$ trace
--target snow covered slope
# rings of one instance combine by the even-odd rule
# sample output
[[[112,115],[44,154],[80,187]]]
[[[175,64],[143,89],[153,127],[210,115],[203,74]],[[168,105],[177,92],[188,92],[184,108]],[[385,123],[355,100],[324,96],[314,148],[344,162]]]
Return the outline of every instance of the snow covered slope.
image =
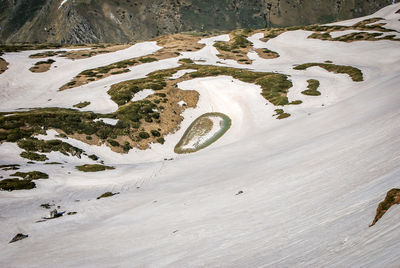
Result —
[[[63,165],[34,164],[35,169],[48,173],[51,179],[36,182],[38,188],[27,191],[0,192],[0,267],[298,267],[398,267],[400,260],[400,206],[393,206],[373,227],[369,227],[379,202],[383,200],[387,191],[400,186],[400,42],[385,40],[346,43],[307,39],[310,32],[299,30],[284,33],[266,42],[261,42],[259,33],[249,38],[256,48],[268,48],[281,54],[277,59],[262,59],[253,52],[248,54],[255,62],[245,67],[257,71],[288,73],[293,83],[288,96],[290,101],[301,99],[303,104],[284,107],[293,116],[279,121],[272,116],[276,108],[260,95],[261,87],[226,76],[199,78],[179,83],[178,87],[184,90],[194,89],[201,93],[197,108],[185,110],[180,130],[166,137],[165,145],[155,144],[146,151],[132,150],[127,154],[114,153],[106,146],[94,146],[69,138],[68,143],[83,149],[89,154],[93,153],[117,169],[96,173],[81,173],[73,167],[93,161],[86,157],[80,159],[53,152],[47,156]],[[18,75],[25,64],[31,64],[28,55],[33,52],[10,53],[3,56],[10,64],[9,69],[0,76],[1,111],[14,111],[18,108],[43,107],[70,107],[74,104],[88,99],[93,103],[84,109],[105,112],[114,111],[117,107],[105,92],[115,82],[142,77],[154,70],[176,67],[180,57],[206,61],[197,63],[244,68],[232,60],[218,60],[213,43],[218,37],[201,41],[208,45],[198,52],[188,52],[178,57],[132,67],[131,72],[114,76],[70,90],[59,92],[58,88],[80,71],[117,60],[151,53],[159,48],[153,43],[137,44],[135,48],[99,56],[77,62],[63,61],[47,73]],[[209,112],[222,112],[231,118],[232,126],[224,136],[210,146],[194,154],[176,155],[173,149],[190,123],[200,115]],[[303,71],[293,69],[294,64],[323,61],[360,68],[364,75],[364,81],[355,83],[346,74],[334,74],[315,66]],[[2,143],[0,147],[0,164],[21,163],[21,171],[32,169],[19,155],[21,149],[13,143]],[[384,17],[391,29],[399,31],[400,4],[393,4],[369,17]],[[76,211],[76,215],[35,223],[49,213],[39,205],[48,202],[59,205],[61,210]],[[320,80],[321,97],[314,97],[302,95],[310,78]],[[29,238],[11,244],[7,244],[16,233],[29,233]],[[97,196],[107,191],[121,192],[113,197],[96,200]],[[57,134],[53,130],[40,138],[48,139]],[[1,170],[1,174],[5,179],[12,171]]]

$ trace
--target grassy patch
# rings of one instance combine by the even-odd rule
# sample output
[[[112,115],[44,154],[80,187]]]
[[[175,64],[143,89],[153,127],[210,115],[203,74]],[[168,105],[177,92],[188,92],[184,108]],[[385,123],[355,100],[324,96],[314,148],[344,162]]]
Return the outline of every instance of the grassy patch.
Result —
[[[357,68],[350,66],[338,65],[326,63],[305,63],[307,64],[302,64],[295,67],[293,68],[296,70],[306,70],[307,68],[317,66],[322,68],[330,72],[341,74],[345,74],[349,75],[354,82],[358,82],[363,81],[363,73]]]
[[[276,114],[272,116],[277,116],[278,121],[279,120],[284,119],[291,116],[290,115],[289,113],[285,113],[283,109],[275,109]]]
[[[27,180],[29,180],[48,179],[49,178],[48,174],[38,171],[33,171],[29,172],[17,172],[13,174],[9,175],[12,176],[20,177]]]
[[[214,47],[218,48],[219,53],[217,56],[222,59],[232,59],[237,61],[238,63],[251,64],[251,60],[247,57],[247,53],[251,50],[251,42],[246,39],[249,33],[247,30],[236,30],[230,33],[230,40],[227,42],[223,41],[219,41],[214,43]]]
[[[298,105],[304,103],[300,100],[296,100],[289,103],[291,105]]]
[[[0,169],[7,170],[18,170],[20,166],[19,164],[9,164],[7,165],[0,165]]]
[[[36,66],[46,64],[51,64],[55,62],[55,60],[51,59],[49,59],[45,61],[40,61],[35,63],[34,65]]]
[[[400,204],[400,189],[399,189],[394,188],[389,191],[388,191],[384,200],[379,204],[377,209],[376,211],[376,215],[373,221],[370,226],[370,227],[376,224],[376,223],[389,209],[389,208],[395,204]]]
[[[84,151],[80,149],[71,145],[60,140],[40,140],[32,138],[27,138],[29,139],[23,139],[18,141],[18,146],[23,149],[27,150],[29,152],[35,152],[48,153],[52,151],[57,151],[65,155],[78,156],[76,157],[81,158],[81,155]]]
[[[47,156],[42,154],[38,154],[33,152],[27,152],[25,151],[21,153],[20,156],[27,159],[35,161],[44,161],[48,160]]]
[[[302,94],[310,96],[317,96],[321,95],[321,92],[318,91],[319,85],[320,87],[320,82],[317,80],[313,79],[309,79],[308,81],[307,79],[308,85],[308,89],[301,92]]]
[[[87,164],[80,166],[76,166],[76,167],[79,171],[86,172],[96,172],[108,170],[112,170],[115,169],[114,167],[97,164]]]
[[[251,41],[250,43],[247,39],[247,35],[246,35],[243,33],[237,32],[233,32],[232,35],[233,35],[230,41],[229,42],[225,42],[221,41],[215,42],[214,46],[218,49],[224,51],[230,51],[241,48],[245,48],[251,45]]]
[[[29,57],[32,58],[42,58],[51,57],[66,53],[66,51],[48,51],[46,52],[38,53],[30,55]]]
[[[180,59],[179,62],[180,63],[186,64],[190,64],[194,63],[193,60],[192,60],[188,58],[182,58],[184,59]]]
[[[100,199],[109,197],[119,194],[119,192],[115,193],[110,192],[106,192],[104,193],[95,199]]]
[[[81,109],[79,108],[83,108],[91,104],[91,102],[87,101],[83,102],[81,102],[77,104],[73,105],[73,107],[77,108]]]
[[[15,179],[5,179],[0,181],[0,189],[6,191],[23,190],[27,190],[32,189],[36,187],[36,184],[33,182],[29,180],[22,180],[14,178]]]

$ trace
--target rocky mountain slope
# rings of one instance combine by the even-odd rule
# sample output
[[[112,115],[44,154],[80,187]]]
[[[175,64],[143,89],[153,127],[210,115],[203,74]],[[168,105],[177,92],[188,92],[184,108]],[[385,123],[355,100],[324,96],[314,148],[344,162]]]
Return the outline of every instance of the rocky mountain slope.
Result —
[[[275,26],[288,26],[330,22],[336,20],[347,19],[369,14],[391,3],[393,0],[316,0],[312,1],[296,0],[225,0],[217,1],[203,0],[199,1],[189,0],[167,0],[163,1],[153,0],[142,1],[138,0],[66,0],[0,0],[0,42],[12,42],[93,43],[105,42],[112,43],[123,43],[138,40],[145,40],[159,35],[184,31],[212,31],[231,30],[237,28],[261,28]]]

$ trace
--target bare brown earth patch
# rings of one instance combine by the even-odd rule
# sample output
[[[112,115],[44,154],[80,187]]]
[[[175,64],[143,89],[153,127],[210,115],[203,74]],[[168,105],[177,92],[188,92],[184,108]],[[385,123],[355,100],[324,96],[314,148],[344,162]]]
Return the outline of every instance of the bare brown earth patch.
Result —
[[[394,188],[389,191],[388,192],[384,200],[379,204],[377,209],[376,211],[376,215],[373,221],[370,226],[370,227],[376,224],[376,223],[389,209],[392,205],[396,204],[400,204],[400,189],[398,189]]]
[[[46,61],[40,61],[36,63],[35,64],[34,66],[29,69],[31,72],[35,73],[39,73],[48,72],[46,71],[50,70],[51,66],[55,61],[51,59],[50,59]]]
[[[79,74],[68,83],[62,86],[59,90],[63,90],[73,88],[114,75],[129,72],[129,67],[131,67],[145,63],[176,57],[182,52],[197,51],[204,47],[204,44],[197,44],[204,37],[184,34],[173,34],[159,37],[149,41],[156,41],[158,45],[164,47],[153,54],[126,60],[84,71]]]
[[[0,58],[0,74],[1,74],[7,70],[8,68],[8,62],[6,61],[2,58]]]
[[[260,57],[264,59],[271,59],[278,58],[279,56],[279,54],[277,52],[266,49],[260,48],[261,49],[256,49],[255,51],[258,55]]]

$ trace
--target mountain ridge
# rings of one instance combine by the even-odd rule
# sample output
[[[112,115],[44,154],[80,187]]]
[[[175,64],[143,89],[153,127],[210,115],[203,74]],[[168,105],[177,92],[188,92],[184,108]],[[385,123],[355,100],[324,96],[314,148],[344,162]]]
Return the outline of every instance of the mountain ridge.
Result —
[[[308,1],[300,0],[283,1],[279,0],[253,0],[249,1],[237,0],[210,1],[206,0],[197,1],[191,0],[169,0],[160,2],[153,0],[143,2],[136,0],[117,1],[109,0],[72,0],[64,1],[38,0],[16,1],[1,0],[0,5],[4,11],[0,11],[0,43],[55,43],[66,44],[89,43],[126,43],[145,40],[161,35],[186,31],[222,31],[240,28],[250,28],[281,27],[319,23],[326,23],[338,20],[343,20],[370,14],[386,5],[391,4],[392,0],[375,0],[367,1],[353,0],[349,1],[339,0]]]

